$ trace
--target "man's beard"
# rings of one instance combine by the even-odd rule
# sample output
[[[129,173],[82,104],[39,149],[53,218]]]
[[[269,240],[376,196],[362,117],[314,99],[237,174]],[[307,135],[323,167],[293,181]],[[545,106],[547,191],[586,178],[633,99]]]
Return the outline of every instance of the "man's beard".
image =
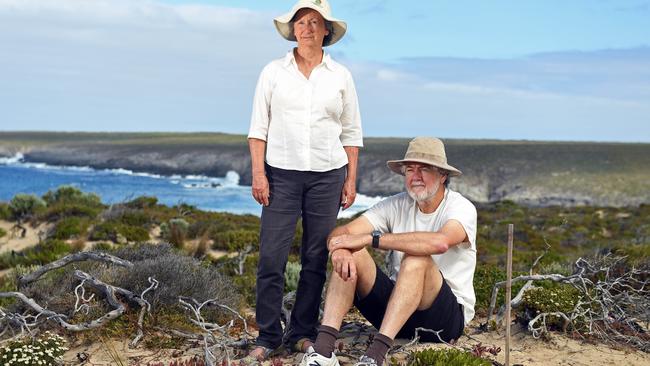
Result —
[[[440,185],[440,181],[436,181],[435,185],[431,187],[431,189],[427,188],[425,184],[425,190],[418,192],[414,192],[411,188],[406,186],[407,192],[412,199],[418,202],[421,202],[431,200],[435,195]]]

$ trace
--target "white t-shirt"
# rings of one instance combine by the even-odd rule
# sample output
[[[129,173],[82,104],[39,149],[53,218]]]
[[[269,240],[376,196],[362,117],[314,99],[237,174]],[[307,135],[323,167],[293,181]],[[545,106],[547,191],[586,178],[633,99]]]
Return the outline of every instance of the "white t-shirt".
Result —
[[[446,189],[444,198],[435,212],[430,214],[422,213],[413,199],[405,192],[390,197],[378,203],[363,214],[370,222],[376,230],[387,233],[400,233],[422,231],[438,232],[448,220],[456,220],[463,226],[469,241],[453,246],[445,253],[432,256],[455,296],[464,309],[464,319],[466,324],[474,317],[475,295],[473,285],[473,279],[476,263],[476,246],[477,212],[475,206],[467,199],[457,192]],[[391,251],[389,255],[389,275],[391,279],[396,280],[404,253],[399,251]]]

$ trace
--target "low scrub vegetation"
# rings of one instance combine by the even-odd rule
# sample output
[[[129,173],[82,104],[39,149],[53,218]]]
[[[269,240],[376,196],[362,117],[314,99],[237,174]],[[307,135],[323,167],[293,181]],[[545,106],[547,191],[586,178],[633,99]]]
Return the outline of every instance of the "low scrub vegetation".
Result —
[[[456,349],[424,349],[426,350],[417,351],[410,354],[407,361],[406,366],[491,366],[493,362],[476,356],[469,352]],[[390,366],[399,366],[399,363],[394,362]]]
[[[71,246],[59,240],[51,239],[32,247],[19,252],[10,251],[0,255],[0,269],[6,269],[20,266],[43,265],[58,259],[71,252]]]
[[[76,300],[74,290],[79,283],[71,274],[74,269],[80,269],[103,281],[139,294],[150,286],[149,277],[160,282],[159,288],[146,294],[145,298],[153,307],[144,324],[149,329],[164,327],[191,332],[197,331],[197,326],[187,322],[188,310],[179,305],[179,296],[194,298],[200,302],[215,298],[222,304],[235,309],[254,306],[256,273],[258,258],[260,219],[255,216],[202,211],[184,203],[170,207],[159,204],[157,198],[144,196],[120,204],[104,205],[97,196],[72,187],[62,187],[39,197],[32,195],[18,195],[9,202],[0,202],[0,219],[13,220],[25,227],[47,223],[48,230],[40,235],[39,245],[20,251],[9,251],[0,255],[0,269],[15,268],[16,274],[53,261],[82,248],[85,240],[96,242],[94,248],[133,262],[133,269],[90,263],[80,263],[54,271],[23,289],[27,295],[56,312],[69,313]],[[478,207],[477,266],[474,278],[477,315],[486,314],[494,284],[505,280],[506,224],[513,223],[515,227],[514,276],[527,274],[536,258],[547,252],[534,267],[534,273],[573,274],[577,257],[594,257],[609,253],[626,258],[611,271],[623,274],[631,268],[650,268],[650,205],[620,208],[596,207],[527,207],[505,201]],[[526,292],[517,313],[518,320],[525,324],[541,313],[570,312],[581,299],[573,286],[542,281]],[[485,360],[468,353],[452,349],[420,351],[412,354],[406,365],[484,365]],[[298,222],[285,273],[285,292],[296,289],[300,271],[299,254],[302,230]],[[137,316],[129,313],[102,328],[106,336],[135,333]],[[110,310],[98,293],[87,313],[78,312],[69,320],[80,323],[98,317]],[[143,344],[154,348],[177,344],[181,338],[150,332]],[[581,323],[576,317],[569,325],[563,318],[550,316],[545,319],[550,330],[579,330]],[[202,314],[207,322],[218,322],[233,316],[221,308],[210,307]],[[5,276],[0,285],[3,291],[15,291],[16,285],[12,276]],[[26,309],[12,300],[2,300],[3,307],[20,313]],[[210,259],[208,248],[229,253],[217,259]],[[382,266],[384,252],[373,251],[373,256]],[[524,281],[513,284],[513,295],[519,291]],[[503,303],[504,291],[499,291],[497,307]],[[152,239],[166,244],[144,244]],[[0,229],[0,237],[9,235]]]

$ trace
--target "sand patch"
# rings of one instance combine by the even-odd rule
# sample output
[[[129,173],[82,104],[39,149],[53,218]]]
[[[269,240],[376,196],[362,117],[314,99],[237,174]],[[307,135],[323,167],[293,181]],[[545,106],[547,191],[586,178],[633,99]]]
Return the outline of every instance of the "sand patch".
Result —
[[[38,244],[39,242],[39,232],[42,238],[45,238],[45,234],[51,229],[52,225],[48,223],[42,223],[35,227],[25,223],[23,226],[26,230],[25,238],[20,236],[20,230],[11,230],[14,228],[15,222],[0,220],[0,227],[8,233],[4,237],[0,238],[0,254],[12,251],[18,252]]]

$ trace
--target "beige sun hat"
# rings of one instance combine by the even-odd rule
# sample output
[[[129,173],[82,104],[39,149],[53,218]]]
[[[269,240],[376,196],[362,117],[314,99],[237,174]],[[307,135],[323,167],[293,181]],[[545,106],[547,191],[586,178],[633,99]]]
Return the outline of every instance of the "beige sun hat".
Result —
[[[332,17],[331,12],[331,8],[327,0],[299,0],[293,7],[291,11],[274,19],[274,23],[278,31],[282,36],[284,38],[290,41],[296,41],[295,35],[292,32],[289,24],[298,11],[303,8],[309,8],[318,11],[323,17],[323,18],[331,23],[333,27],[333,31],[329,38],[322,46],[328,46],[334,44],[342,38],[346,32],[347,28],[347,24],[343,21]]]
[[[391,160],[387,161],[387,166],[394,172],[398,174],[403,175],[401,168],[406,162],[415,162],[427,164],[449,171],[449,176],[460,176],[462,172],[447,163],[447,159],[443,142],[439,138],[425,137],[417,137],[410,141],[405,157],[401,160]]]

